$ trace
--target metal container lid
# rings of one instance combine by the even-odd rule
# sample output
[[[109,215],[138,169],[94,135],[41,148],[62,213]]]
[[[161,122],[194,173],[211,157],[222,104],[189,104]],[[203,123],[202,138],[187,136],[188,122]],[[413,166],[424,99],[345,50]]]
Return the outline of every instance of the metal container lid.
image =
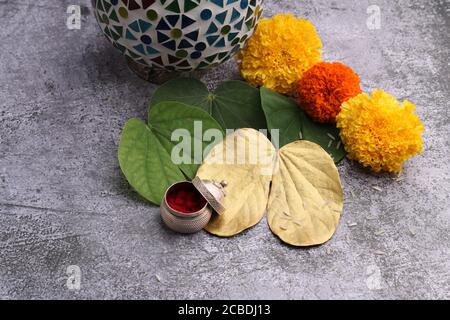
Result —
[[[224,189],[227,185],[226,181],[217,182],[213,180],[203,180],[196,176],[192,181],[194,187],[198,190],[211,206],[214,210],[216,212],[221,215],[225,212],[225,208],[222,203],[226,193]]]

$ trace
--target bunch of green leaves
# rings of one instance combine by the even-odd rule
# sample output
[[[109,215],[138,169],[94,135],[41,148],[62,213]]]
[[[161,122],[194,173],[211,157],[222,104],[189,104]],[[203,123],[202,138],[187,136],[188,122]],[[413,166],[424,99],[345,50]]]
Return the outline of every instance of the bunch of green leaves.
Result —
[[[195,79],[179,78],[170,81],[162,85],[154,94],[151,104],[154,105],[162,101],[177,101],[201,108],[209,114],[225,129],[253,128],[258,129],[266,129],[266,121],[265,116],[261,108],[261,103],[259,90],[242,81],[226,81],[221,83],[214,92],[210,92],[203,82]]]
[[[297,140],[307,140],[317,143],[328,152],[338,164],[345,156],[345,152],[339,136],[339,131],[334,124],[322,124],[313,122],[307,114],[291,99],[266,88],[257,89],[242,81],[228,81],[221,83],[214,92],[210,92],[200,80],[185,78],[180,78],[170,81],[161,86],[155,93],[152,100],[152,106],[162,101],[177,101],[201,108],[209,114],[225,129],[234,129],[245,128],[279,130],[280,148],[285,145]]]
[[[279,130],[279,147],[301,139],[310,140],[320,145],[338,162],[344,157],[345,153],[335,126],[318,124],[314,122],[289,98],[265,88],[257,89],[242,81],[228,81],[221,83],[215,91],[210,92],[204,84],[196,79],[180,78],[167,82],[155,91],[151,102],[147,122],[134,118],[127,122],[122,132],[119,147],[119,162],[122,170],[131,186],[144,198],[156,204],[160,203],[167,188],[175,182],[194,178],[201,160],[196,154],[184,155],[191,158],[189,163],[176,164],[172,161],[171,154],[178,141],[172,141],[172,133],[177,129],[183,129],[191,140],[193,151],[195,143],[201,143],[203,150],[211,146],[211,142],[202,140],[203,132],[209,129],[217,129],[221,130],[245,128]],[[202,137],[194,136],[194,123],[199,120],[202,125]]]

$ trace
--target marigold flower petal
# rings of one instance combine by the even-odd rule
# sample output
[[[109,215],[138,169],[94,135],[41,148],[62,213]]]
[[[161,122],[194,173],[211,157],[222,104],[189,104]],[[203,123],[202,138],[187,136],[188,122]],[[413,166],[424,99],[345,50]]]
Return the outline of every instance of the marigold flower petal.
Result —
[[[341,137],[349,158],[360,162],[363,166],[372,168],[376,172],[384,171],[394,173],[401,172],[404,161],[423,151],[423,145],[422,134],[424,127],[418,116],[414,112],[416,106],[407,100],[401,103],[392,96],[382,90],[376,90],[370,95],[363,93],[343,103],[340,112],[336,118]]]
[[[238,56],[240,63],[240,69],[242,77],[254,86],[263,86],[283,94],[289,94],[293,95],[296,91],[298,80],[302,77],[303,73],[315,64],[322,61],[321,56],[322,43],[313,24],[309,20],[297,19],[293,14],[277,14],[270,19],[265,18],[261,19],[253,36],[248,40],[247,44]]]
[[[305,73],[298,83],[298,103],[314,121],[325,123],[334,123],[336,120],[336,116],[339,112],[342,103],[355,96],[363,92],[360,87],[360,78],[350,67],[338,62],[331,63],[327,62],[322,62],[315,65]]]

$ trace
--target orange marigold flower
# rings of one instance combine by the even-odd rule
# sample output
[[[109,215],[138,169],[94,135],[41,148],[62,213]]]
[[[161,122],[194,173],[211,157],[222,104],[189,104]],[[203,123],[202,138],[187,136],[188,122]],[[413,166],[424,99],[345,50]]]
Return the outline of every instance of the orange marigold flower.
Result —
[[[337,126],[340,130],[340,134],[349,158],[357,161],[366,167],[370,167],[376,172],[384,171],[394,173],[402,172],[402,163],[415,155],[422,152],[423,146],[422,134],[424,127],[419,118],[414,112],[416,106],[407,100],[401,103],[392,96],[382,90],[375,90],[370,97],[366,92],[350,99],[342,104],[341,111],[337,116]]]
[[[338,62],[331,63],[327,62],[322,62],[315,65],[304,74],[298,84],[298,100],[299,104],[314,121],[323,123],[330,122],[332,123],[336,121],[336,115],[340,112],[341,104],[351,98],[356,96],[362,92],[360,85],[360,78],[350,67]]]
[[[288,94],[292,95],[296,92],[298,80],[302,77],[303,73],[315,64],[322,61],[321,54],[322,42],[315,29],[314,25],[309,20],[297,19],[293,14],[277,14],[270,19],[261,19],[253,36],[248,40],[247,44],[237,57],[240,62],[240,69],[242,77],[251,84],[255,86],[263,86],[283,94]]]

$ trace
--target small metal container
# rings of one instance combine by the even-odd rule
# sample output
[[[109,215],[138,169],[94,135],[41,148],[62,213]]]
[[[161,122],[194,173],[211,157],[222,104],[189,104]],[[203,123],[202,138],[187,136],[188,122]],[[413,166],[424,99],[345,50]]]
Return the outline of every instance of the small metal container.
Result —
[[[214,181],[205,180],[195,177],[192,182],[186,181],[176,183],[169,187],[166,191],[160,207],[160,212],[162,219],[168,228],[176,232],[183,233],[194,233],[203,229],[208,223],[213,213],[223,214],[225,210],[221,202],[226,195],[224,189],[227,183],[223,181],[219,183]],[[199,211],[191,213],[186,213],[180,212],[170,207],[167,198],[168,194],[177,188],[195,188],[205,200],[205,204]]]

